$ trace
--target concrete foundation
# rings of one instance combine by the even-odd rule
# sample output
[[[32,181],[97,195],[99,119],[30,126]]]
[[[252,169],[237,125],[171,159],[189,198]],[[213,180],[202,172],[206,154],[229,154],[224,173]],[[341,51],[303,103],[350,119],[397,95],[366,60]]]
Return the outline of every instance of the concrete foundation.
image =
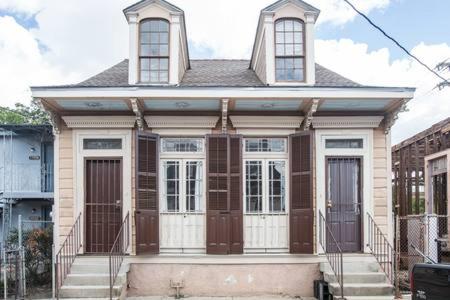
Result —
[[[313,281],[320,277],[319,263],[306,263],[304,264],[231,264],[227,265],[216,264],[131,264],[128,276],[129,287],[127,296],[146,296],[175,295],[175,289],[170,287],[170,282],[183,282],[182,296],[220,296],[224,297],[237,296],[288,296],[293,297],[298,296],[309,297],[313,296]]]

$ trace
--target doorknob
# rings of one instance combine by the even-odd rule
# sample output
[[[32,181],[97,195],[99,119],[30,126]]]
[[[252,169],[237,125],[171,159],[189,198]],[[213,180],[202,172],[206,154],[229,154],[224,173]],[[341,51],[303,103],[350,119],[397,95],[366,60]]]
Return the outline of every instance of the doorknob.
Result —
[[[332,204],[331,200],[328,200],[327,203],[327,208],[332,208]]]

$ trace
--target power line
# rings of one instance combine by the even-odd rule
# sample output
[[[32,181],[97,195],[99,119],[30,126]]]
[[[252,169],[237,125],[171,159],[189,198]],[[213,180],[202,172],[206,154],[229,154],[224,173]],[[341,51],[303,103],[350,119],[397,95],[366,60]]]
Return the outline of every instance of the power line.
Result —
[[[379,31],[386,37],[392,41],[409,56],[427,69],[432,73],[443,81],[440,85],[450,85],[450,82],[423,62],[421,60],[411,53],[394,38],[392,37],[388,34],[380,27],[373,22],[370,18],[360,11],[351,3],[347,0],[342,0],[344,1],[356,12],[365,19],[374,27]]]

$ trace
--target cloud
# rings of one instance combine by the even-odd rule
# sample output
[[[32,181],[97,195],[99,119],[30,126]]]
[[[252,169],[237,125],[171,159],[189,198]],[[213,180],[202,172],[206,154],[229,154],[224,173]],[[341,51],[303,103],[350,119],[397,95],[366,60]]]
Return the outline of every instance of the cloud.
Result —
[[[357,82],[368,85],[385,86],[404,86],[417,88],[416,97],[408,103],[409,112],[402,113],[392,131],[392,140],[396,143],[425,129],[437,122],[450,116],[450,87],[440,91],[434,88],[441,80],[409,57],[390,62],[390,55],[389,50],[385,48],[374,51],[368,51],[368,45],[354,42],[347,39],[339,40],[316,40],[316,56],[317,62]],[[450,45],[446,44],[428,45],[421,43],[410,51],[431,67],[450,57]]]

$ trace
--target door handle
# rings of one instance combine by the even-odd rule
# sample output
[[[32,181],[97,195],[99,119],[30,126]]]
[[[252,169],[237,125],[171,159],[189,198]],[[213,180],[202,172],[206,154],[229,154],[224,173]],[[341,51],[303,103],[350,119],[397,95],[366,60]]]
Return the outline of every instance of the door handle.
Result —
[[[331,200],[328,200],[327,203],[327,208],[331,209],[333,205],[332,204]]]

